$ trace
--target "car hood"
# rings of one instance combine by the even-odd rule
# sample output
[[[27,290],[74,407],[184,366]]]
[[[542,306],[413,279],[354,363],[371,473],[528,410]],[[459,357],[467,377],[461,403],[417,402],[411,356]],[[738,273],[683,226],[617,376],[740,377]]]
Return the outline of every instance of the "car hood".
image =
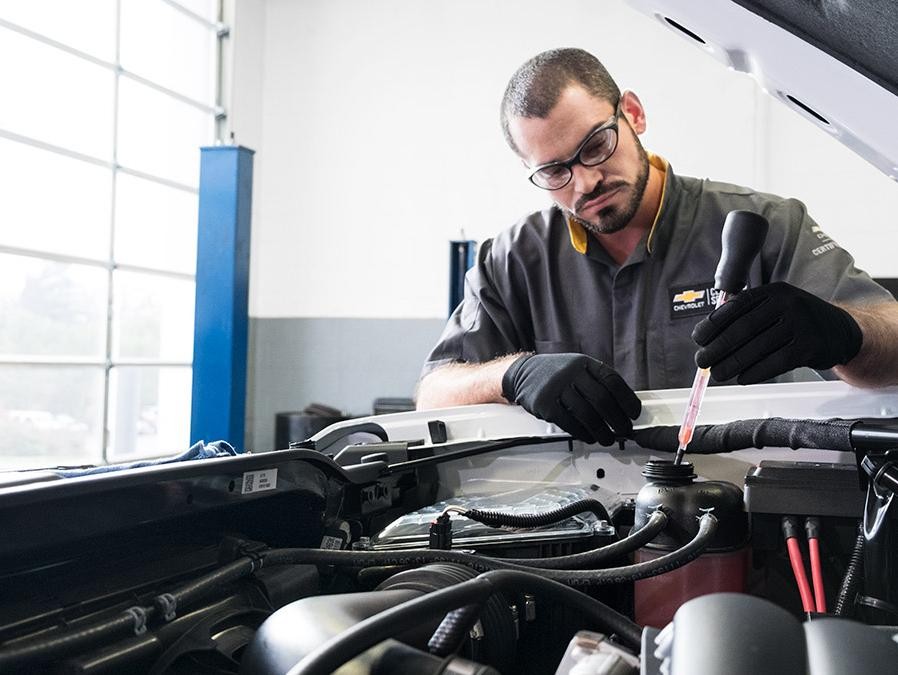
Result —
[[[653,18],[717,60],[754,78],[764,91],[796,111],[898,182],[898,136],[893,128],[898,114],[898,4],[892,0],[705,0],[628,0],[629,5]]]

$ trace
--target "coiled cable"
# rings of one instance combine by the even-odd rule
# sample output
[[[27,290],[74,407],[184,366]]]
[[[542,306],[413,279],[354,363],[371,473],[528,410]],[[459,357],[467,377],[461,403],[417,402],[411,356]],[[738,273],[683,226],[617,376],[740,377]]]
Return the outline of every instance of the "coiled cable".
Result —
[[[863,565],[865,541],[863,526],[859,524],[857,537],[839,590],[833,611],[835,615],[851,617],[854,613],[855,598],[863,578]]]
[[[467,509],[457,506],[450,506],[444,509],[444,514],[450,511],[456,511],[465,517],[491,527],[536,528],[560,522],[580,513],[591,512],[595,514],[598,519],[611,522],[611,518],[603,504],[596,499],[586,498],[571,503],[553,510],[534,514],[518,514],[496,511],[473,509]]]

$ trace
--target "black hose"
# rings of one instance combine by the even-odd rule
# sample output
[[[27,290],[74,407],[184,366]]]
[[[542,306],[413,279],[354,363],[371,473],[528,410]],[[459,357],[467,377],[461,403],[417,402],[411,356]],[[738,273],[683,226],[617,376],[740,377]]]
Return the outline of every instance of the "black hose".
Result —
[[[692,540],[679,549],[653,560],[621,567],[593,570],[564,570],[540,569],[509,563],[498,559],[454,551],[436,551],[425,549],[406,551],[345,551],[314,549],[284,549],[272,550],[266,554],[266,564],[303,564],[360,566],[394,564],[424,564],[438,562],[453,562],[465,565],[482,572],[502,569],[528,572],[537,572],[543,577],[571,585],[602,585],[624,583],[659,575],[680,567],[698,557],[714,536],[718,521],[711,513],[701,515],[698,532]]]
[[[171,594],[175,599],[178,606],[190,604],[218,588],[249,575],[257,568],[261,568],[261,557],[264,553],[256,554],[256,558],[241,558],[197,579],[182,586]],[[258,564],[255,559],[259,559]]]
[[[448,612],[429,640],[428,645],[428,651],[437,656],[444,657],[455,653],[460,646],[467,633],[476,622],[483,606],[475,603],[461,607]]]
[[[863,527],[859,524],[858,533],[837,597],[833,613],[838,616],[852,617],[854,613],[855,600],[863,577],[863,566],[865,539]]]
[[[85,650],[114,638],[126,637],[135,634],[135,627],[140,622],[144,623],[160,615],[159,606],[145,607],[137,606],[123,611],[115,617],[86,627],[26,641],[10,648],[0,648],[0,672],[8,672],[25,664],[45,663],[59,657]],[[237,560],[182,586],[169,594],[177,607],[186,606],[222,586],[248,575],[262,564],[255,559],[248,557]]]
[[[114,618],[84,628],[66,632],[50,637],[44,637],[31,641],[24,642],[14,647],[0,649],[0,673],[21,672],[24,665],[35,665],[103,643],[111,638],[133,636],[138,617],[132,612],[126,610]],[[151,608],[135,608],[143,612],[144,618],[149,618],[155,610]]]
[[[400,552],[380,551],[340,551],[316,549],[275,549],[237,560],[172,592],[179,609],[223,585],[249,575],[264,565],[305,564],[361,566],[396,565],[421,565],[437,562],[453,562],[462,564],[481,572],[504,570],[537,573],[547,579],[571,585],[600,585],[624,583],[662,574],[682,566],[696,558],[712,539],[718,521],[712,514],[704,514],[700,520],[699,531],[691,541],[679,549],[656,559],[628,566],[596,570],[560,570],[531,568],[491,558],[454,551],[417,550]],[[9,648],[0,648],[0,672],[6,672],[24,664],[44,663],[60,656],[76,653],[108,639],[126,636],[135,627],[135,619],[129,609],[114,618],[83,628],[51,637],[40,637]],[[149,620],[158,614],[157,607],[135,607]]]
[[[632,532],[626,537],[616,542],[590,551],[551,558],[505,558],[499,559],[505,562],[543,569],[587,569],[609,560],[634,552],[652,540],[667,526],[668,516],[660,509],[653,512],[643,526],[639,530]]]
[[[339,634],[308,654],[289,671],[287,675],[325,675],[333,672],[345,663],[381,641],[430,619],[434,616],[459,607],[482,602],[493,593],[504,590],[525,591],[549,597],[583,612],[604,632],[617,634],[626,645],[638,650],[641,638],[641,628],[626,617],[591,597],[553,581],[531,573],[503,570],[482,574],[473,579],[409,601],[368,618]]]
[[[857,420],[797,420],[772,417],[773,418],[744,420],[723,424],[697,426],[687,451],[692,454],[715,454],[750,448],[779,447],[832,450],[854,452],[852,439],[853,427],[858,424]],[[679,426],[659,426],[635,430],[631,437],[640,447],[663,452],[675,452],[679,445]]]
[[[595,514],[599,520],[612,521],[606,509],[597,499],[585,498],[550,511],[534,514],[516,514],[494,511],[472,509],[462,512],[463,516],[491,527],[533,528],[540,527],[560,522],[578,514],[589,511]]]

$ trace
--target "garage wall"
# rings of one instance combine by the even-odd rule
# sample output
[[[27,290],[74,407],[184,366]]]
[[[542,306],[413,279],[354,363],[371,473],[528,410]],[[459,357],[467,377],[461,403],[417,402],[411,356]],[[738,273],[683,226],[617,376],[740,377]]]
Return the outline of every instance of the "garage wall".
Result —
[[[861,266],[880,276],[896,276],[895,264],[870,234],[885,230],[898,206],[898,186],[790,110],[763,95],[747,76],[730,72],[678,35],[616,0],[514,0],[463,0],[423,2],[412,0],[241,0],[236,3],[233,126],[237,141],[257,149],[250,310],[252,317],[248,446],[263,450],[273,443],[274,413],[321,401],[355,414],[368,414],[373,397],[410,395],[421,361],[445,319],[448,284],[447,240],[461,235],[481,241],[547,201],[545,195],[528,184],[517,160],[504,145],[498,124],[498,103],[508,77],[520,63],[543,49],[580,45],[599,56],[621,84],[638,92],[649,113],[644,145],[666,157],[679,173],[712,177],[804,199],[827,232],[854,253]]]

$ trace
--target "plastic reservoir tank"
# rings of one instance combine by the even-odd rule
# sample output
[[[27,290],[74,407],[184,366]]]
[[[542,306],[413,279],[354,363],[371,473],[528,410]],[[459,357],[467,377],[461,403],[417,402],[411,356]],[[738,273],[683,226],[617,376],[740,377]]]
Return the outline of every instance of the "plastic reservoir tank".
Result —
[[[709,510],[718,518],[718,527],[713,539],[702,555],[686,565],[671,572],[635,582],[634,601],[635,620],[642,625],[662,627],[671,621],[676,610],[689,599],[716,592],[745,592],[749,560],[749,520],[744,508],[743,492],[737,485],[723,481],[696,481],[692,464],[653,460],[647,463],[642,473],[647,481],[637,495],[634,529],[642,526],[656,508],[663,507],[669,518],[669,524],[654,540],[635,553],[638,562],[654,559],[679,548],[693,538],[698,530],[698,517]]]

